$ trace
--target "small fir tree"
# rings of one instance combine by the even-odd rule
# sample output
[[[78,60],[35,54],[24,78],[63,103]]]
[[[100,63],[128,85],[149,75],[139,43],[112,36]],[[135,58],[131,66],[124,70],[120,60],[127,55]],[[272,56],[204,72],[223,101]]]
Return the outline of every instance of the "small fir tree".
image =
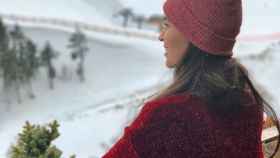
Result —
[[[23,126],[23,131],[17,136],[19,136],[16,144],[11,146],[11,147],[8,153],[9,157],[10,158],[61,158],[62,153],[63,152],[51,143],[60,136],[60,134],[58,130],[59,125],[57,121],[54,121],[46,126],[34,125],[32,125],[27,121],[24,127]],[[75,155],[74,155],[69,158],[75,158]]]

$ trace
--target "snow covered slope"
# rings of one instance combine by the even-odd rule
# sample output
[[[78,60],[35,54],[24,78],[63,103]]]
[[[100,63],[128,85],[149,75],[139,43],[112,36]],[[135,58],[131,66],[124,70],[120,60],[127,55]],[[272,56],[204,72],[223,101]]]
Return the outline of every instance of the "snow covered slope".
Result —
[[[0,131],[0,138],[2,142],[0,145],[0,157],[5,158],[6,153],[10,145],[15,141],[15,137],[20,130],[26,120],[36,123],[45,123],[56,118],[61,124],[61,137],[56,143],[64,152],[64,158],[74,153],[79,157],[86,158],[92,156],[100,156],[104,151],[101,143],[105,142],[111,145],[111,138],[119,135],[122,129],[120,126],[127,121],[126,114],[126,110],[117,114],[113,112],[104,114],[100,114],[95,111],[89,111],[107,100],[117,104],[122,102],[119,98],[133,94],[138,90],[146,89],[155,85],[163,81],[162,77],[165,76],[163,49],[158,41],[154,42],[150,41],[132,38],[115,36],[115,37],[95,33],[90,39],[89,44],[91,51],[88,55],[85,65],[86,77],[86,84],[80,84],[75,74],[76,64],[70,59],[69,52],[66,48],[69,32],[51,29],[47,26],[39,26],[29,25],[29,27],[24,29],[27,34],[31,38],[42,47],[45,41],[49,40],[60,53],[59,58],[53,62],[58,72],[58,77],[55,82],[55,91],[49,90],[45,75],[45,70],[41,69],[40,74],[34,84],[35,100],[28,99],[24,94],[23,104],[18,104],[14,101],[8,106],[3,97],[5,92],[1,91],[0,98],[1,124]],[[102,1],[68,0],[50,0],[46,1],[28,0],[24,1],[20,0],[13,0],[9,1],[0,1],[0,13],[53,18],[59,18],[101,25],[112,25],[108,13],[111,8],[107,8],[107,6],[113,7],[117,9],[117,3],[112,1],[110,3],[116,4],[111,6],[103,3],[108,3],[110,1]],[[68,71],[68,78],[66,79],[61,76],[63,67],[66,67]],[[68,143],[71,141],[75,141],[75,143]],[[77,134],[77,137],[72,135]],[[42,12],[42,5],[44,9]]]
[[[0,145],[0,157],[5,158],[5,153],[26,120],[36,123],[45,123],[56,118],[61,124],[61,139],[57,141],[67,156],[75,152],[78,157],[86,158],[92,155],[98,155],[105,151],[100,144],[104,141],[108,141],[112,136],[121,132],[121,128],[116,128],[126,121],[125,113],[98,115],[95,110],[88,115],[88,110],[93,109],[98,105],[110,98],[116,104],[121,101],[118,99],[133,94],[139,90],[146,89],[164,81],[166,69],[164,65],[164,60],[163,49],[160,43],[144,40],[132,38],[124,38],[119,37],[119,40],[126,41],[126,45],[114,44],[93,38],[89,38],[89,46],[91,50],[86,59],[85,67],[86,77],[86,82],[82,85],[75,74],[76,64],[70,60],[69,50],[66,47],[70,33],[55,30],[40,28],[25,28],[26,34],[42,47],[45,41],[49,40],[52,44],[60,53],[59,58],[53,62],[58,72],[58,76],[55,81],[55,90],[49,90],[45,70],[41,69],[40,73],[33,85],[36,96],[35,100],[28,99],[24,94],[23,104],[18,104],[14,101],[8,106],[3,97],[3,91],[0,92],[0,121],[1,125],[0,130],[0,138],[2,141]],[[61,71],[63,67],[67,67],[69,74],[67,79],[63,78]],[[76,140],[80,147],[79,149],[76,144],[69,143],[70,140]],[[73,136],[73,130],[78,136]],[[84,119],[84,115],[89,116]],[[0,88],[2,83],[0,79]]]

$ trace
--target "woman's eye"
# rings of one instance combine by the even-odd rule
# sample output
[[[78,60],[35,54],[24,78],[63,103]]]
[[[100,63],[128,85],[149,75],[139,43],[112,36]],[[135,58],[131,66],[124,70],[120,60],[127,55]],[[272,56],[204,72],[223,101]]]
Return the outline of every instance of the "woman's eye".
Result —
[[[164,29],[168,27],[169,27],[169,25],[167,21],[164,21],[161,26],[163,27],[161,28],[165,28]]]

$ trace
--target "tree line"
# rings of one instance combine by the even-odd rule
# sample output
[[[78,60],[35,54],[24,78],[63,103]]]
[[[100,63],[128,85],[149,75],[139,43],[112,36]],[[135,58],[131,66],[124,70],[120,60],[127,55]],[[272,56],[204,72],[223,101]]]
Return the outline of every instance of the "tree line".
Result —
[[[163,15],[159,15],[155,14],[148,17],[141,14],[138,14],[133,11],[134,10],[128,7],[125,7],[116,12],[113,16],[114,18],[121,16],[123,20],[122,25],[123,27],[127,27],[130,20],[136,23],[138,29],[142,29],[144,23],[153,24],[151,25],[156,25],[160,31],[160,23],[163,21],[164,17]]]
[[[35,79],[39,72],[39,68],[41,67],[45,69],[47,73],[47,78],[50,89],[54,89],[54,80],[56,77],[56,70],[53,64],[53,60],[59,56],[59,52],[54,49],[50,42],[51,41],[46,41],[43,48],[39,49],[35,42],[30,38],[25,35],[21,27],[17,24],[10,29],[4,24],[2,19],[0,17],[0,76],[2,79],[3,90],[8,103],[10,102],[11,98],[15,93],[18,103],[22,103],[21,91],[23,90],[27,93],[30,98],[36,98],[32,86],[32,81]],[[85,82],[84,66],[85,56],[89,49],[87,44],[87,38],[83,32],[77,27],[75,31],[71,35],[69,39],[69,43],[67,46],[70,51],[70,57],[74,60],[79,60],[76,72],[81,82]]]

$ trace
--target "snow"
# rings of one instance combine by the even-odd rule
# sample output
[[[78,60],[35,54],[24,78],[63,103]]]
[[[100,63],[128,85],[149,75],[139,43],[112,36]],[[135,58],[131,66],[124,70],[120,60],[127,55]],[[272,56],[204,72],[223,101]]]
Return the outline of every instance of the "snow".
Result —
[[[86,82],[81,84],[75,74],[76,62],[71,61],[69,51],[66,47],[70,33],[73,32],[73,28],[24,22],[19,24],[24,25],[24,32],[35,41],[41,48],[48,39],[54,47],[60,54],[54,63],[58,73],[58,77],[55,81],[55,90],[49,90],[46,78],[46,73],[43,68],[33,85],[36,98],[32,100],[23,95],[23,103],[19,104],[14,101],[8,106],[3,97],[5,92],[0,91],[0,141],[0,157],[4,158],[8,148],[15,140],[16,136],[20,131],[26,120],[35,123],[45,124],[57,118],[61,126],[59,130],[61,135],[54,143],[64,152],[63,157],[75,154],[80,158],[99,157],[104,154],[123,132],[123,128],[135,117],[139,109],[138,105],[143,105],[142,99],[152,94],[163,83],[171,78],[171,71],[165,68],[164,50],[160,42],[131,37],[86,31],[89,39],[89,46],[91,50],[86,59]],[[0,1],[0,13],[51,18],[57,18],[119,28],[112,21],[110,15],[124,5],[116,0],[50,0],[46,1],[30,0]],[[275,109],[280,113],[280,87],[277,81],[279,74],[280,45],[279,40],[251,41],[239,40],[234,49],[235,55],[250,70],[252,77],[273,97],[270,101]],[[266,0],[257,4],[254,0],[245,0],[244,5],[245,21],[240,35],[248,35],[263,34],[279,32],[280,21],[275,21],[279,15],[279,0]],[[67,70],[67,77],[62,76],[62,68]],[[147,5],[147,1],[135,2]],[[4,20],[11,26],[14,22]],[[42,11],[42,5],[46,10]],[[135,31],[137,29],[127,29]]]
[[[95,6],[89,5],[85,1],[81,0],[50,0],[46,1],[30,0],[11,0],[7,1],[1,1],[0,4],[1,4],[0,13],[5,14],[15,14],[27,16],[46,17],[51,18],[55,18],[67,20],[73,20],[90,23],[97,24],[101,24],[109,26],[112,25],[109,19],[107,18],[97,10],[98,7],[104,5],[105,1],[96,1]],[[86,1],[91,2],[91,0]],[[117,0],[115,3],[117,4]],[[16,10],[15,8],[16,5]]]
[[[279,98],[280,90],[279,82],[280,66],[279,62],[280,58],[280,41],[276,42],[274,42],[269,45],[264,49],[263,50],[256,53],[249,54],[242,56],[239,57],[240,61],[247,67],[250,73],[250,76],[253,81],[260,85],[261,91],[263,91],[268,94],[265,95],[265,99],[269,102],[276,111],[279,116],[280,112],[280,96]]]
[[[244,0],[242,1],[243,7],[243,22],[241,30],[241,34],[265,33],[269,33],[280,32],[279,27],[280,29],[280,23],[279,19],[280,13],[279,7],[280,5],[280,1],[278,0],[264,0],[256,2],[255,0]]]
[[[78,119],[74,122],[70,121],[81,115],[89,109],[94,109],[96,105],[100,104],[109,100],[114,103],[118,102],[118,98],[122,98],[142,89],[151,89],[154,85],[159,84],[167,71],[164,66],[162,49],[159,43],[140,39],[130,39],[126,38],[127,44],[122,43],[122,45],[108,42],[93,38],[89,38],[89,46],[92,51],[88,54],[86,62],[86,83],[81,84],[74,72],[76,67],[74,63],[70,60],[69,52],[66,48],[69,33],[64,31],[40,28],[24,28],[24,30],[27,36],[32,38],[41,48],[47,39],[50,41],[54,48],[56,48],[60,54],[59,58],[54,62],[56,68],[59,72],[60,76],[63,64],[72,72],[72,77],[67,80],[59,79],[55,80],[55,91],[49,91],[44,69],[33,84],[34,90],[37,94],[35,100],[24,99],[22,104],[17,105],[14,101],[11,105],[6,105],[2,102],[2,111],[4,111],[5,106],[9,106],[9,111],[4,113],[1,117],[1,120],[6,120],[1,122],[1,131],[5,128],[5,132],[0,132],[0,139],[7,140],[0,144],[1,151],[0,152],[2,158],[4,155],[14,137],[19,131],[25,120],[29,120],[35,123],[45,123],[54,119],[58,119],[61,124],[61,133],[63,136],[58,140],[57,144],[65,148],[65,155],[70,155],[74,150],[78,157],[86,157],[86,155],[95,155],[104,152],[100,146],[101,142],[107,140],[95,133],[105,134],[102,129],[110,128],[109,133],[116,134],[112,131],[121,131],[121,128],[117,129],[125,119],[122,112],[115,115],[108,114],[104,114],[104,118],[99,118],[95,111],[90,114],[80,126],[79,123],[84,119]],[[70,129],[83,135],[72,138],[83,144],[85,139],[93,137],[93,141],[86,143],[81,150],[76,148],[76,144],[72,144],[67,143],[71,137],[66,137],[73,135]],[[110,117],[106,121],[113,120],[110,125],[105,127],[100,125],[106,117]],[[93,136],[84,137],[84,133],[92,132]],[[74,127],[81,127],[78,132]],[[91,147],[97,147],[93,151]],[[89,123],[93,126],[88,127]],[[126,40],[120,37],[120,40]],[[116,117],[120,117],[121,121]],[[113,135],[105,135],[109,137]]]
[[[86,62],[86,84],[80,84],[75,74],[76,63],[72,61],[69,56],[69,52],[66,48],[67,41],[69,37],[69,33],[73,32],[73,28],[68,28],[57,26],[43,24],[43,25],[25,22],[20,22],[21,25],[25,26],[24,32],[30,37],[42,48],[46,40],[50,40],[54,47],[60,52],[60,56],[55,62],[55,66],[58,71],[59,77],[64,66],[68,69],[68,79],[58,78],[55,82],[55,91],[49,91],[44,69],[34,83],[34,91],[37,92],[36,99],[32,100],[24,97],[23,103],[19,105],[14,102],[10,105],[6,105],[2,101],[1,111],[3,111],[0,133],[0,137],[3,141],[0,146],[0,157],[4,157],[10,145],[15,142],[15,137],[20,130],[26,120],[36,123],[44,124],[52,120],[57,119],[61,125],[60,129],[61,137],[55,142],[58,147],[62,149],[65,157],[75,153],[78,157],[101,156],[105,152],[104,143],[110,146],[116,138],[122,131],[123,124],[128,120],[128,116],[133,117],[133,110],[129,107],[124,108],[116,113],[114,111],[103,113],[96,111],[97,107],[112,107],[116,104],[128,104],[124,101],[128,98],[136,98],[130,94],[137,93],[137,90],[149,89],[163,80],[165,80],[161,78],[166,77],[163,58],[163,50],[159,43],[146,40],[93,32],[86,32],[90,40],[89,44],[92,51],[88,55]],[[89,22],[82,17],[90,17],[94,11],[94,7],[82,9],[75,5],[69,3],[70,7],[61,8],[62,14],[41,13],[35,7],[38,3],[29,1],[28,7],[25,11],[21,9],[14,11],[11,3],[11,10],[4,12],[13,14],[53,18],[59,18]],[[49,1],[48,6],[56,5],[55,2]],[[98,25],[105,25],[107,22],[99,21]],[[94,14],[93,18],[99,18],[99,14]],[[86,9],[91,10],[91,14],[86,13]],[[14,24],[14,22],[4,20],[9,24]],[[82,15],[74,16],[75,11]],[[77,132],[80,136],[73,137]],[[69,139],[76,143],[70,144]],[[103,122],[110,122],[110,124],[103,124]],[[110,27],[117,27],[110,24]],[[68,11],[74,13],[67,14]],[[76,0],[75,3],[81,3]],[[77,149],[77,145],[81,147]]]

